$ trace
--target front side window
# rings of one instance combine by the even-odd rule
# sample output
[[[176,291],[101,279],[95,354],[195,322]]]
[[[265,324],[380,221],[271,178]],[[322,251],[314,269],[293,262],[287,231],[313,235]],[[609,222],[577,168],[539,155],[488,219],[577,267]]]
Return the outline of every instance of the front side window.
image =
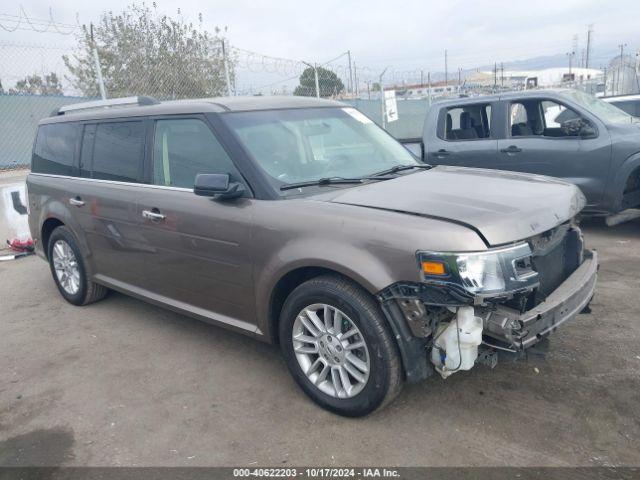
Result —
[[[75,152],[79,129],[79,125],[75,123],[57,123],[39,126],[32,161],[32,171],[35,173],[42,173],[68,176],[72,175],[73,169]]]
[[[312,181],[331,177],[358,178],[376,173],[397,165],[414,165],[419,163],[403,146],[356,109],[346,108],[314,108],[228,113],[221,116],[253,159],[266,174],[273,186],[277,188],[289,183]]]
[[[512,137],[542,137],[559,138],[563,137],[578,138],[586,135],[593,136],[595,131],[590,122],[582,117],[574,110],[565,105],[552,100],[533,99],[511,103],[509,113],[509,126]]]
[[[491,104],[478,104],[476,105],[470,105],[456,106],[447,108],[444,118],[444,139],[452,141],[461,140],[472,140],[476,139],[489,138],[491,134],[490,128],[491,108]]]
[[[154,141],[154,183],[158,185],[188,188],[193,188],[196,175],[200,173],[207,174],[229,174],[236,181],[240,180],[240,176],[227,153],[220,144],[210,129],[203,121],[196,119],[157,120]]]
[[[128,121],[126,122],[115,122],[101,123],[97,125],[94,142],[91,176],[95,179],[129,182],[140,182],[144,150],[144,137],[145,129],[142,121]]]

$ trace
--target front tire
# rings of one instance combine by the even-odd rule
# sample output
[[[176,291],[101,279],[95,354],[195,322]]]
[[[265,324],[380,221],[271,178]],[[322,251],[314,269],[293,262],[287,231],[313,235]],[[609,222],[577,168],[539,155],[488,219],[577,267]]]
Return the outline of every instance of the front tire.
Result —
[[[100,300],[106,296],[108,289],[89,280],[83,258],[74,236],[67,227],[59,226],[51,234],[47,247],[47,256],[55,283],[64,299],[77,306],[86,305]]]
[[[310,280],[300,285],[289,295],[282,309],[279,326],[279,336],[282,351],[290,372],[298,384],[313,401],[324,408],[340,415],[352,417],[364,416],[386,405],[398,395],[402,385],[402,373],[400,357],[394,339],[375,299],[357,284],[336,275],[325,275]]]

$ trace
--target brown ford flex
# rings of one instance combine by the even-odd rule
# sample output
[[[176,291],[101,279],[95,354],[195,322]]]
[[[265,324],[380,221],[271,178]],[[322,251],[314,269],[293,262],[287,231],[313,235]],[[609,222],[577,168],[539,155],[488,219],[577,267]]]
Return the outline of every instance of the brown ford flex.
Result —
[[[60,294],[75,306],[100,300],[112,289],[199,319],[279,344],[291,374],[303,390],[318,404],[341,415],[362,416],[394,399],[404,381],[417,382],[436,372],[444,378],[480,363],[494,365],[498,350],[516,356],[543,339],[560,325],[587,309],[596,284],[597,254],[585,249],[576,217],[586,203],[578,187],[550,177],[423,164],[358,110],[334,101],[289,97],[241,97],[161,102],[144,96],[66,106],[39,124],[28,180],[29,221],[38,254],[48,261]]]

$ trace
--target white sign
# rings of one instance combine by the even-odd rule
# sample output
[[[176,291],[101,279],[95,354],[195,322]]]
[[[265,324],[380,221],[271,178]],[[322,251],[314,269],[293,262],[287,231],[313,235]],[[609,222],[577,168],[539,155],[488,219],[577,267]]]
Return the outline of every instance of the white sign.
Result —
[[[398,120],[398,114],[395,90],[384,91],[385,103],[386,118],[388,123]]]

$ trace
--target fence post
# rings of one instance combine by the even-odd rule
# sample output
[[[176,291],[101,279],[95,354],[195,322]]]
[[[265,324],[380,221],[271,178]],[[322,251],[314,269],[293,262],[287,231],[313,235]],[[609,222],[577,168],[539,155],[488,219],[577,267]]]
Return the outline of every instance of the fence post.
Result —
[[[315,81],[316,97],[320,99],[319,81],[318,75],[318,71],[317,64],[314,64],[314,71]]]
[[[93,25],[91,22],[90,27],[90,35],[95,66],[96,72],[96,77],[98,84],[99,89],[102,100],[106,100],[106,92],[102,75],[101,70],[101,66],[97,49],[95,45],[94,35],[93,30]]]
[[[227,57],[225,45],[225,40],[221,39],[222,46],[223,62],[225,77],[227,93],[228,96],[232,96],[232,92]]]
[[[94,46],[93,53],[96,71],[96,75],[100,93],[102,100],[106,100],[106,92],[102,75],[101,70],[101,66],[97,50]]]

